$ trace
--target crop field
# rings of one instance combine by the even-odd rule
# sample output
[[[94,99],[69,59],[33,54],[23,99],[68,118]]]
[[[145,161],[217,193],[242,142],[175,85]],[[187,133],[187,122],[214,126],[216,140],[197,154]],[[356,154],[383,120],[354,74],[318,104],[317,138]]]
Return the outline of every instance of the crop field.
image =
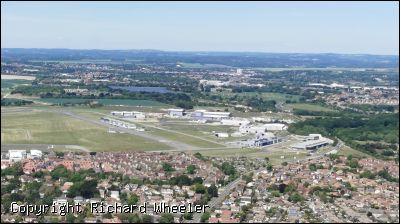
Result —
[[[39,101],[52,104],[56,104],[77,103],[83,103],[89,101],[96,101],[102,104],[107,105],[117,105],[132,106],[136,106],[157,107],[165,107],[169,105],[155,101],[145,100],[118,99],[87,99],[67,98],[40,98]]]
[[[80,145],[94,151],[118,151],[133,150],[137,151],[160,150],[170,149],[169,146],[153,141],[148,140],[137,136],[126,134],[111,134],[107,132],[107,128],[91,124],[55,113],[49,112],[28,111],[7,113],[2,110],[1,119],[1,143],[14,144],[67,144]]]
[[[295,103],[297,104],[289,104],[285,106],[292,109],[306,110],[309,111],[316,111],[327,112],[331,112],[336,111],[330,108],[319,105],[313,104],[299,103]]]
[[[299,100],[301,96],[297,95],[292,95],[283,93],[265,92],[257,93],[259,92],[248,92],[234,93],[226,91],[222,91],[224,92],[214,92],[209,94],[214,95],[219,95],[223,98],[227,99],[235,95],[240,99],[254,97],[256,96],[264,100],[274,100],[280,102],[285,102],[286,100],[295,101],[299,101]]]

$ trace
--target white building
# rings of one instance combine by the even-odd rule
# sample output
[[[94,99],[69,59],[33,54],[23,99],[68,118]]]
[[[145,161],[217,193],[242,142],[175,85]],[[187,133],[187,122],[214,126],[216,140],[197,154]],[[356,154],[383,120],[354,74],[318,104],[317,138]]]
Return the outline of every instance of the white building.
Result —
[[[115,116],[126,117],[130,117],[140,119],[144,119],[146,117],[144,113],[143,112],[133,111],[113,111],[112,110],[111,115]]]
[[[199,83],[204,85],[205,86],[212,86],[221,87],[227,84],[227,83],[222,81],[216,80],[200,80]]]
[[[231,119],[223,119],[219,122],[221,122],[221,125],[238,126],[246,125],[250,123],[251,122],[247,119],[243,119],[233,118]]]
[[[171,117],[182,117],[184,112],[184,109],[168,109],[168,115]]]
[[[275,131],[286,130],[287,128],[288,127],[284,124],[280,123],[270,123],[262,125],[265,127],[267,131]]]
[[[248,133],[255,134],[264,133],[268,131],[275,131],[286,130],[287,128],[288,127],[284,124],[278,123],[268,123],[270,124],[254,125],[243,125],[239,127],[239,132],[244,133]]]
[[[8,152],[9,156],[9,160],[12,161],[19,161],[26,158],[27,154],[26,150],[9,150]]]
[[[215,136],[221,138],[225,138],[229,137],[229,134],[227,133],[215,133]]]
[[[304,141],[293,145],[290,147],[295,150],[315,150],[321,147],[323,147],[333,143],[333,141],[327,138],[322,137],[322,135],[318,134],[310,134],[310,135],[305,137]]]
[[[30,149],[30,157],[34,159],[38,158],[42,158],[43,153],[42,152],[41,150],[32,149],[31,151]]]
[[[112,198],[119,200],[119,191],[111,191],[110,196]]]
[[[229,112],[212,112],[204,110],[197,110],[191,113],[191,118],[198,120],[216,120],[229,119],[231,115],[231,113]]]

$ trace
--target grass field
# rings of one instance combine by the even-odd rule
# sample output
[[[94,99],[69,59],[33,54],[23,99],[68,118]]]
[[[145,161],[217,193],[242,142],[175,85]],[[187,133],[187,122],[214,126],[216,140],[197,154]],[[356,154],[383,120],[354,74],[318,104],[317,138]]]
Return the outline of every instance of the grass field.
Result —
[[[56,104],[75,103],[82,103],[86,101],[96,101],[102,104],[107,105],[116,105],[135,106],[158,107],[168,107],[169,105],[155,101],[145,100],[140,100],[120,99],[84,99],[70,98],[72,99],[66,98],[42,98],[37,101],[39,101],[52,104]]]
[[[348,156],[349,155],[353,155],[353,157],[363,158],[364,157],[371,157],[371,156],[362,152],[351,148],[347,146],[344,146],[338,153],[338,155]]]
[[[252,97],[256,96],[263,99],[264,100],[274,100],[280,102],[285,102],[286,100],[295,101],[299,101],[299,100],[301,96],[297,95],[293,95],[281,93],[267,92],[257,93],[259,92],[248,92],[234,93],[226,91],[222,91],[224,92],[213,92],[209,94],[214,95],[219,95],[226,99],[231,97],[235,95],[237,95],[239,99],[249,98]]]
[[[6,79],[2,79],[1,82],[1,89],[9,89],[14,87],[20,85],[30,84],[32,82],[28,80],[14,80]]]
[[[170,149],[169,146],[142,138],[137,136],[126,134],[111,134],[107,132],[107,128],[95,125],[54,113],[48,112],[17,112],[7,113],[2,111],[1,118],[1,143],[16,144],[67,144],[80,145],[94,151],[106,151],[129,150],[145,151],[152,150],[161,150]]]
[[[287,104],[286,107],[288,108],[302,110],[313,111],[330,112],[336,111],[328,107],[325,107],[320,105],[312,104],[301,103],[298,103],[294,104]]]

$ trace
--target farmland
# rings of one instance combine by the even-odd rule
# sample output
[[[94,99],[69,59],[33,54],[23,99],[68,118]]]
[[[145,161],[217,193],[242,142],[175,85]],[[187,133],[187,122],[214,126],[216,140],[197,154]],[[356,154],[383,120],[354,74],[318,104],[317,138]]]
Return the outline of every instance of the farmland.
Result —
[[[221,96],[224,100],[228,100],[229,102],[229,98],[236,96],[239,99],[243,99],[253,97],[258,97],[264,100],[274,100],[278,102],[284,102],[287,100],[295,101],[299,101],[299,100],[301,96],[297,95],[292,95],[283,93],[265,92],[257,93],[259,92],[248,92],[234,93],[226,91],[221,91],[223,92],[215,92],[210,94],[213,95],[217,95]]]
[[[331,112],[336,111],[328,107],[315,104],[297,103],[295,104],[289,104],[285,106],[292,109],[294,109],[310,111],[327,112]]]

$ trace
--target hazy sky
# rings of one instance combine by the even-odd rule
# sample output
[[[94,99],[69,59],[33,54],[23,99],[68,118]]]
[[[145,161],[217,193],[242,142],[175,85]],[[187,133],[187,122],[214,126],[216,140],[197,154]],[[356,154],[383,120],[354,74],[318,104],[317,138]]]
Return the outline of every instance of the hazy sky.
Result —
[[[318,53],[322,52],[345,53],[399,54],[399,6],[398,2],[245,2],[106,2],[1,2],[1,47],[26,48],[62,48],[85,49],[149,49],[195,51],[241,51]]]

